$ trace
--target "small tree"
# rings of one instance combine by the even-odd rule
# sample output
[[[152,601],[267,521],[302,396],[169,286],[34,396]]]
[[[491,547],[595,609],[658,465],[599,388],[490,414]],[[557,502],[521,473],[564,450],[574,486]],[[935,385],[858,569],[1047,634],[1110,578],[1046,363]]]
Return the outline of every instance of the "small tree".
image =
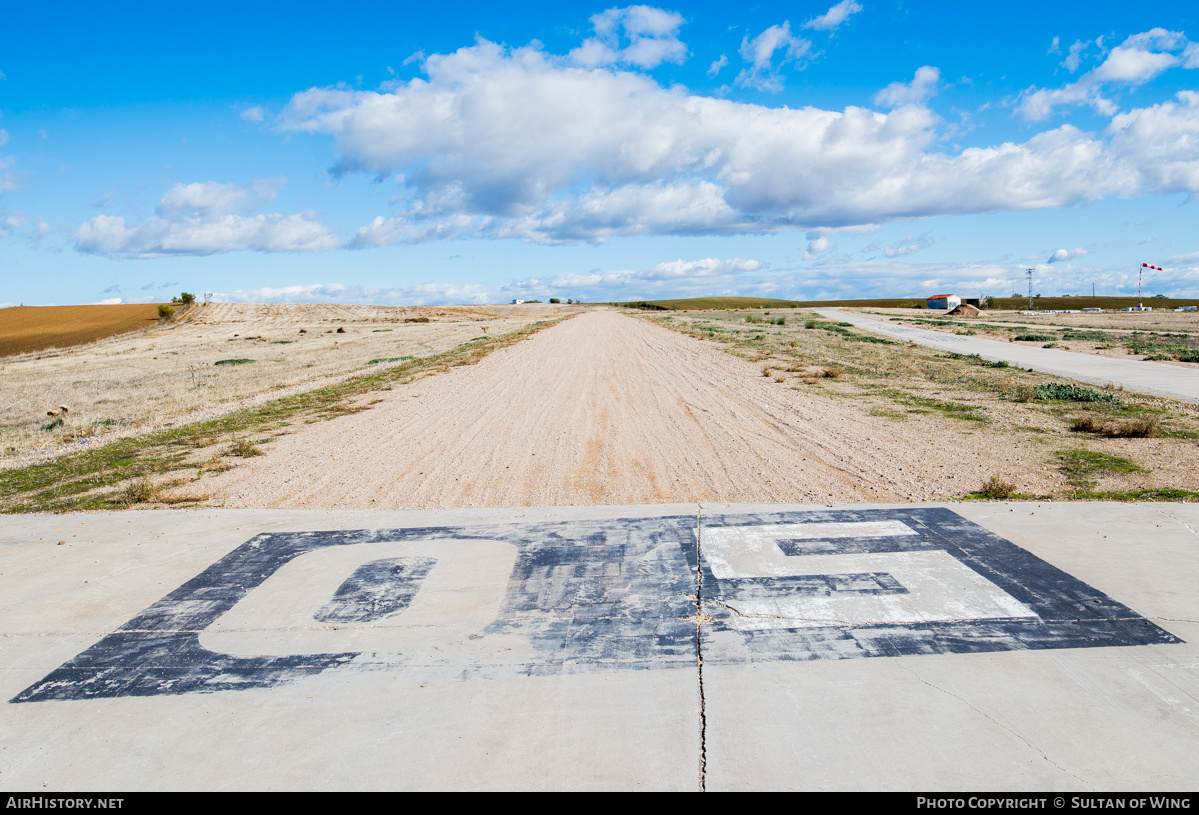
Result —
[[[158,317],[163,320],[171,318],[174,312],[167,304],[160,304],[158,307]]]
[[[194,294],[186,292],[182,292],[179,298],[179,300],[182,304],[187,305],[193,304],[195,300]]]

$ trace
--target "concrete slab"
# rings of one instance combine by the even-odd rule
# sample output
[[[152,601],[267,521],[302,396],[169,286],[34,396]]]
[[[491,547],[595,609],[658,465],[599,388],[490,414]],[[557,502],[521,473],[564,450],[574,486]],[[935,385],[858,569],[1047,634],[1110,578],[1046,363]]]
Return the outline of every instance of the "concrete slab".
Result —
[[[1057,349],[1047,349],[968,336],[954,335],[870,319],[856,314],[833,309],[817,309],[818,313],[829,318],[847,322],[868,332],[949,352],[971,355],[976,354],[987,361],[1004,361],[1019,367],[1101,386],[1111,383],[1131,391],[1191,402],[1199,402],[1199,370],[1141,361],[1115,359]]]
[[[719,584],[704,587],[702,611],[726,606],[704,633],[706,789],[1123,790],[1192,790],[1199,781],[1199,648],[1199,599],[1194,588],[1199,578],[1199,507],[1194,505],[954,504],[951,516],[931,517],[921,508],[810,508],[703,506],[701,529],[707,534],[728,523],[747,529],[772,525],[768,538],[785,539],[779,527],[817,521],[905,519],[921,535],[823,540],[824,549],[915,551],[927,546],[946,552],[1037,614],[983,619],[975,609],[956,621],[942,619],[935,593],[931,613],[923,622],[895,622],[897,609],[877,608],[877,595],[864,594],[860,606],[875,613],[874,624],[849,616],[838,625],[809,629],[795,607],[750,638],[718,619],[722,613],[741,613],[735,592]],[[773,559],[802,561],[827,557],[809,540],[791,535],[805,550]],[[842,585],[847,597],[862,586]]]
[[[1199,508],[1194,505],[998,504],[861,507],[685,505],[668,506],[390,512],[199,511],[0,517],[0,784],[6,790],[251,789],[957,789],[1175,789],[1199,782],[1199,602],[1196,597]]]
[[[700,739],[693,575],[695,506],[642,508],[631,522],[610,508],[404,513],[210,511],[0,518],[0,694],[0,782],[8,790],[125,789],[697,789]]]

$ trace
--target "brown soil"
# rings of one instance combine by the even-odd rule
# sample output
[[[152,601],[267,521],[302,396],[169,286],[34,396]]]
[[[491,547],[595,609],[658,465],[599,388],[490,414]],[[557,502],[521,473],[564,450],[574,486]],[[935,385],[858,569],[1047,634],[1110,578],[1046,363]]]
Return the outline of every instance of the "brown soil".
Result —
[[[0,357],[4,357],[54,348],[63,348],[85,344],[116,335],[154,326],[158,320],[158,304],[124,304],[116,305],[11,307],[0,310]]]

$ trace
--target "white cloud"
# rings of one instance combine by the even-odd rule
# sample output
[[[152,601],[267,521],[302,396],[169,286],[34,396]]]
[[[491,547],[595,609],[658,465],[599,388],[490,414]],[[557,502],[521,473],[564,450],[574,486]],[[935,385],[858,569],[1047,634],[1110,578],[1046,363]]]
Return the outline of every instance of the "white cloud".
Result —
[[[1049,264],[1067,261],[1082,256],[1089,254],[1088,250],[1081,247],[1073,249],[1057,249],[1051,255],[1048,261]]]
[[[282,180],[254,181],[248,189],[237,185],[208,182],[172,185],[158,202],[155,215],[138,225],[131,225],[121,216],[100,215],[85,222],[75,231],[76,248],[83,252],[108,255],[115,258],[149,258],[176,255],[207,255],[246,249],[265,252],[307,252],[328,250],[337,247],[337,240],[311,211],[295,214],[238,214],[237,210],[249,204],[272,199]]]
[[[721,69],[727,65],[729,61],[727,55],[722,54],[720,58],[712,62],[709,67],[707,74],[710,77],[714,77],[719,73]]]
[[[109,298],[94,302],[89,305],[110,305],[121,304],[123,301],[123,299],[119,297]]]
[[[780,92],[784,84],[778,70],[784,65],[800,60],[811,52],[812,42],[792,34],[788,21],[780,25],[773,25],[752,39],[744,38],[739,53],[745,61],[751,63],[751,67],[741,71],[736,80],[736,84],[771,92]],[[775,52],[781,52],[781,58],[775,63]]]
[[[0,194],[15,187],[16,181],[16,174],[10,169],[15,163],[15,157],[0,155]],[[9,138],[8,132],[4,129],[0,129],[0,147],[3,147],[7,142]]]
[[[335,173],[365,172],[397,180],[399,210],[363,226],[350,245],[365,246],[463,236],[512,237],[538,242],[599,241],[623,235],[764,233],[790,229],[839,228],[941,214],[1062,207],[1106,197],[1199,190],[1199,94],[1183,92],[1173,101],[1120,114],[1102,134],[1089,134],[1068,125],[1042,132],[1025,141],[947,151],[942,144],[941,121],[923,106],[907,105],[886,113],[851,106],[843,111],[763,106],[689,94],[682,87],[664,87],[645,74],[607,69],[586,69],[533,48],[510,50],[484,40],[452,54],[431,56],[423,63],[428,77],[398,84],[388,92],[317,88],[294,95],[282,116],[283,129],[332,135],[337,156]],[[936,86],[931,67],[902,89],[917,98]]]
[[[1071,44],[1067,57],[1059,64],[1068,69],[1070,73],[1075,73],[1081,65],[1082,55],[1085,50],[1091,45],[1091,41],[1085,41],[1078,40]]]
[[[242,111],[239,115],[245,121],[256,124],[265,120],[265,110],[259,106],[252,106]]]
[[[497,285],[461,284],[433,282],[387,288],[332,284],[315,284],[218,293],[213,299],[220,301],[263,302],[335,302],[410,305],[457,303],[505,303],[513,299],[560,297],[593,301],[632,300],[699,292],[708,293],[738,284],[749,276],[751,286],[759,284],[752,276],[765,270],[765,265],[756,260],[739,258],[705,258],[697,260],[677,260],[660,263],[647,269],[606,271],[568,272],[543,278],[533,277]]]
[[[844,0],[831,7],[825,14],[813,18],[802,26],[806,29],[825,30],[835,30],[851,15],[862,11],[863,7],[854,0]]]
[[[1054,36],[1051,42],[1051,44],[1046,54],[1060,54],[1060,37]]]
[[[1138,86],[1154,79],[1169,68],[1181,65],[1188,68],[1199,67],[1199,53],[1182,33],[1155,28],[1129,37],[1121,45],[1112,49],[1102,63],[1072,83],[1054,90],[1031,87],[1022,92],[1017,108],[1024,119],[1031,121],[1043,120],[1052,114],[1056,108],[1089,105],[1102,115],[1114,115],[1118,108],[1113,101],[1104,96],[1104,85]],[[1088,44],[1077,42],[1070,48],[1070,55],[1062,64],[1074,73],[1080,62],[1080,54]]]
[[[900,257],[917,252],[934,244],[935,240],[927,234],[917,236],[907,236],[901,240],[886,246],[883,250],[884,254],[887,258]]]
[[[569,56],[576,64],[589,68],[622,64],[648,69],[666,62],[682,64],[688,54],[686,45],[678,39],[678,32],[685,21],[681,14],[643,5],[637,5],[624,8],[613,8],[595,15],[591,19],[595,36],[584,41],[582,45],[570,52]]]
[[[874,97],[875,104],[889,108],[893,108],[909,104],[919,103],[936,94],[937,90],[936,86],[940,79],[940,72],[938,68],[931,66],[922,66],[915,71],[914,77],[911,83],[894,82],[890,84]]]

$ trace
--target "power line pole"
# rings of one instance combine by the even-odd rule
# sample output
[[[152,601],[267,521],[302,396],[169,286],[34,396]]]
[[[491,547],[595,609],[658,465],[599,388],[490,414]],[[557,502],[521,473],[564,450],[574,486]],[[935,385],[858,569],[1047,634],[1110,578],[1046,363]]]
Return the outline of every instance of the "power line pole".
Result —
[[[1030,267],[1025,269],[1028,281],[1028,291],[1029,301],[1028,310],[1032,312],[1033,308],[1032,283],[1033,268]]]

